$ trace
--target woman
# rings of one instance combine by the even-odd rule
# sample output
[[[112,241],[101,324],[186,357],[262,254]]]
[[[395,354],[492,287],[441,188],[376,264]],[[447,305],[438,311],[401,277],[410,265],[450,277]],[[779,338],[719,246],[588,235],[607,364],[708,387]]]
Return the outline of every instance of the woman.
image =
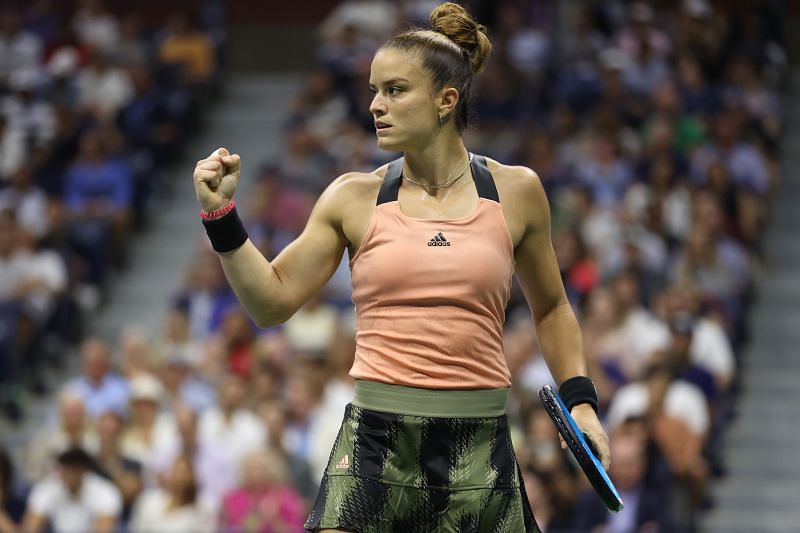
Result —
[[[157,488],[144,491],[134,509],[129,529],[135,533],[145,533],[157,531],[175,533],[199,533],[215,531],[215,518],[197,499],[197,483],[191,461],[187,456],[180,456],[174,462],[164,489]]]
[[[291,533],[302,530],[305,510],[302,496],[287,483],[288,470],[282,456],[263,450],[258,450],[247,454],[241,464],[241,485],[227,494],[224,498],[222,508],[221,529],[226,532]]]
[[[525,167],[510,167],[466,151],[461,135],[467,124],[472,77],[482,69],[491,47],[483,29],[460,6],[448,3],[435,8],[430,17],[432,30],[415,30],[390,39],[375,53],[369,81],[375,96],[370,105],[379,147],[405,156],[370,173],[348,173],[335,180],[320,197],[302,234],[269,263],[248,240],[231,200],[240,174],[240,157],[222,148],[198,163],[193,178],[204,224],[232,288],[259,326],[284,322],[332,276],[346,248],[349,253],[357,321],[355,361],[351,373],[357,382],[306,528],[312,531],[537,531],[512,449],[504,407],[510,380],[503,354],[502,328],[512,275],[516,273],[530,303],[550,369],[576,421],[597,446],[606,465],[609,461],[607,439],[596,416],[596,394],[586,372],[579,327],[565,295],[550,240],[549,207],[537,175]]]

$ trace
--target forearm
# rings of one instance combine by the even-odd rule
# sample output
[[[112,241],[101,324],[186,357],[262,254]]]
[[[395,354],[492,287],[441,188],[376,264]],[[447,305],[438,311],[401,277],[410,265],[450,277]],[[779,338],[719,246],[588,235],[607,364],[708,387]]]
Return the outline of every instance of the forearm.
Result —
[[[582,335],[577,319],[569,303],[565,302],[551,310],[537,321],[537,335],[545,360],[552,375],[557,384],[561,384],[565,380],[578,375],[587,375],[587,366],[583,350]]]
[[[235,250],[218,254],[227,280],[237,296],[240,302],[247,312],[260,327],[268,327],[285,321],[291,316],[292,312],[282,289],[280,277],[272,265],[255,246],[251,241],[247,240],[245,244]]]

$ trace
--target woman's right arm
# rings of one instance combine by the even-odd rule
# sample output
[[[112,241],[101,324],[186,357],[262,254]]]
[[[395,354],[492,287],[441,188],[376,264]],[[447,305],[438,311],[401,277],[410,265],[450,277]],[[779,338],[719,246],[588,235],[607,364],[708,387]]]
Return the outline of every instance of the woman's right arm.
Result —
[[[267,327],[286,321],[315,293],[329,280],[340,263],[347,242],[341,229],[341,207],[343,203],[342,178],[332,183],[319,198],[301,235],[289,245],[270,263],[249,239],[236,250],[219,254],[227,280],[248,313],[260,327]],[[219,149],[206,159],[199,161],[195,170],[194,181],[198,199],[203,209],[208,212],[218,209],[231,201],[240,173],[240,161],[238,155],[229,155],[226,149]]]

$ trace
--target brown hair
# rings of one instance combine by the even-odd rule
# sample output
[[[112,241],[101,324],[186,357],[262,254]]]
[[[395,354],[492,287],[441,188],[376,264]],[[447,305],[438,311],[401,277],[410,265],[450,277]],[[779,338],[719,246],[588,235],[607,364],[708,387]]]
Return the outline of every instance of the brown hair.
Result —
[[[478,23],[463,7],[455,3],[447,2],[435,8],[429,16],[430,30],[414,29],[395,36],[383,44],[382,48],[389,48],[402,50],[416,54],[420,57],[423,66],[431,73],[434,89],[438,91],[447,84],[451,84],[458,90],[460,98],[454,113],[457,130],[462,133],[469,123],[472,80],[474,76],[483,70],[492,46],[486,34],[486,28]]]

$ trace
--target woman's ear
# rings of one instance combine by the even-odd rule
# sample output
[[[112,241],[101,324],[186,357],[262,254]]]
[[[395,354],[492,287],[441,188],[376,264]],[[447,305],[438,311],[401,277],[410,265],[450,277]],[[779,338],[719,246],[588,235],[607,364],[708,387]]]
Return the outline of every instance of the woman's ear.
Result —
[[[453,87],[446,87],[442,89],[440,98],[439,111],[440,122],[445,123],[453,114],[460,98],[460,95],[457,89]]]

